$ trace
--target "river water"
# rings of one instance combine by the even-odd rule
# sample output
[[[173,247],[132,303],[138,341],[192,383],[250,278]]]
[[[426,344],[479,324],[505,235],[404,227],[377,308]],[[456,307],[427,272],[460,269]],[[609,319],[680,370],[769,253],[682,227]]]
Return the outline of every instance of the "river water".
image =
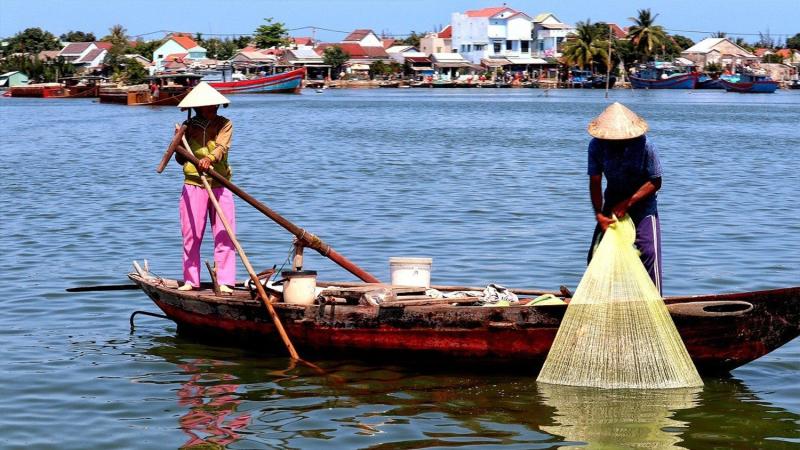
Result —
[[[303,368],[291,368],[282,353],[208,345],[177,334],[173,322],[140,316],[132,333],[127,320],[133,310],[158,311],[143,293],[132,291],[66,294],[66,286],[125,282],[132,260],[148,259],[155,274],[179,277],[181,250],[177,206],[182,180],[177,165],[159,175],[153,170],[182,115],[176,108],[131,108],[82,100],[0,99],[2,174],[2,313],[0,317],[0,447],[7,449],[172,448],[551,448],[586,445],[590,448],[800,448],[800,340],[692,391],[610,392],[538,386],[525,370],[504,371],[434,368],[401,362],[377,365],[355,360],[328,359],[314,361],[347,382],[338,385]],[[586,174],[586,123],[608,104],[601,91],[383,89],[265,96],[240,95],[223,114],[234,120],[233,181],[293,221],[320,235],[347,257],[381,278],[389,278],[389,256],[432,256],[434,283],[484,285],[488,282],[549,289],[577,285],[585,267],[585,254],[593,225]],[[647,119],[665,171],[661,195],[665,295],[755,290],[800,285],[800,175],[800,91],[751,96],[710,91],[611,91],[611,100],[620,100]],[[286,262],[291,236],[240,201],[237,212],[239,238],[258,269]],[[323,279],[352,279],[316,254],[307,256],[306,268],[319,270]],[[203,255],[210,258],[212,246],[207,240]]]

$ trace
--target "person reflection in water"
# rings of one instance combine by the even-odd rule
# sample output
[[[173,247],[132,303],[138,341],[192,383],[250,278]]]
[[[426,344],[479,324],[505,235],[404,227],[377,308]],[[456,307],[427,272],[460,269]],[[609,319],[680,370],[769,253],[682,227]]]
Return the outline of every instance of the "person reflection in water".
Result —
[[[180,448],[208,447],[215,448],[223,448],[241,438],[237,431],[249,426],[251,417],[249,413],[237,415],[237,406],[241,403],[236,392],[239,385],[231,382],[237,378],[227,373],[209,372],[208,368],[222,367],[221,363],[211,360],[196,360],[179,366],[187,373],[192,374],[190,378],[178,392],[178,405],[190,408],[179,420],[180,427],[190,437]]]

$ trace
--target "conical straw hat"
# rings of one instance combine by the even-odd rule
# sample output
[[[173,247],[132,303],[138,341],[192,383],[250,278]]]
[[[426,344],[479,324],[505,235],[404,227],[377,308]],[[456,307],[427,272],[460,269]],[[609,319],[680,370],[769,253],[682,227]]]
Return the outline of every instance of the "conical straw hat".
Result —
[[[189,108],[216,105],[226,105],[230,103],[229,100],[206,82],[201,82],[191,90],[189,94],[181,101],[178,107],[182,109]]]
[[[635,138],[641,136],[647,132],[649,128],[645,120],[629,109],[618,102],[615,102],[604,110],[598,117],[591,121],[588,127],[589,134],[597,138],[611,140],[622,140]]]

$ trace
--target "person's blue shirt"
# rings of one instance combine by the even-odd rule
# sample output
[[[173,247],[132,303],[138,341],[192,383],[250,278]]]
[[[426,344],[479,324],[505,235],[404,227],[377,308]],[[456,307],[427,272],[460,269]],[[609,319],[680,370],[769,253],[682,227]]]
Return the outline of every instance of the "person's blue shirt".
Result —
[[[618,141],[593,138],[589,144],[588,155],[588,176],[604,175],[606,179],[606,185],[603,211],[606,215],[619,202],[631,196],[648,181],[654,180],[662,177],[662,168],[655,148],[644,135],[633,139]],[[644,217],[657,214],[657,197],[655,193],[632,206],[628,212],[636,224]]]

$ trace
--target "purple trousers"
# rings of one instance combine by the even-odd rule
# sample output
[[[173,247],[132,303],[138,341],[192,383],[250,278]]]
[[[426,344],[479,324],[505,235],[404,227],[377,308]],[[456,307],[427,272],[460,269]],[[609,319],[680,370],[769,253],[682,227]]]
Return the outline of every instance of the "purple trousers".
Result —
[[[202,187],[184,184],[180,200],[179,209],[184,248],[183,257],[183,265],[184,281],[195,287],[200,287],[200,249],[207,223],[210,218],[214,240],[214,257],[219,284],[231,286],[235,285],[236,271],[236,255],[234,245],[209,199],[207,191]],[[215,196],[234,233],[236,228],[234,203],[232,193],[223,187],[218,187],[211,189]]]
[[[661,236],[659,219],[657,215],[649,215],[636,222],[634,221],[636,228],[636,235],[635,246],[639,251],[642,262],[658,290],[663,296],[662,281]],[[603,233],[598,224],[595,229],[588,255],[587,265],[591,261],[595,246],[599,243],[602,238]]]

